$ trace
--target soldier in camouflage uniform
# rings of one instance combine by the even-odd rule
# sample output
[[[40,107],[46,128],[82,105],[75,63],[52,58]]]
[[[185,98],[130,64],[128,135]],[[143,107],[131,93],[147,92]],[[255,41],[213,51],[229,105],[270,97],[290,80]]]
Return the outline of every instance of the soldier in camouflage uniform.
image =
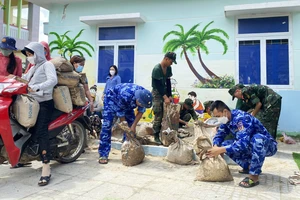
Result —
[[[281,101],[282,97],[267,86],[254,84],[249,86],[245,86],[241,84],[237,84],[229,90],[229,94],[232,95],[232,100],[236,97],[242,100],[242,103],[240,109],[246,111],[250,108],[251,109],[255,109],[250,113],[254,116],[259,119],[273,137],[276,138],[277,132],[277,128],[281,110]]]
[[[230,110],[224,102],[220,101],[216,101],[210,106],[214,117],[218,117],[218,121],[222,124],[213,139],[213,148],[208,151],[207,155],[210,157],[214,157],[224,153],[227,155],[244,169],[238,172],[244,174],[248,174],[250,175],[240,182],[239,186],[249,188],[258,185],[260,181],[258,181],[265,158],[272,156],[277,152],[277,143],[276,141],[258,119],[246,112],[239,110]],[[231,132],[234,138],[230,140],[224,140]]]
[[[160,144],[161,144],[161,142],[159,136],[161,130],[161,126],[163,115],[163,103],[169,104],[172,100],[171,88],[171,84],[170,77],[172,77],[172,70],[171,66],[173,63],[177,64],[176,59],[176,54],[173,52],[169,52],[167,53],[166,53],[162,61],[153,68],[152,73],[152,84],[153,106],[153,111],[155,116],[154,119],[153,124],[153,128],[155,132],[155,141]]]
[[[107,164],[108,160],[109,153],[111,149],[111,130],[113,125],[113,121],[115,117],[119,118],[121,122],[126,120],[130,127],[131,131],[135,133],[137,124],[141,118],[146,109],[152,107],[152,94],[147,90],[141,86],[135,84],[129,83],[125,83],[123,84],[119,84],[109,89],[106,93],[104,98],[103,121],[102,127],[100,135],[100,142],[98,150],[99,156],[99,164]],[[138,113],[135,117],[134,113],[134,109],[137,107]]]

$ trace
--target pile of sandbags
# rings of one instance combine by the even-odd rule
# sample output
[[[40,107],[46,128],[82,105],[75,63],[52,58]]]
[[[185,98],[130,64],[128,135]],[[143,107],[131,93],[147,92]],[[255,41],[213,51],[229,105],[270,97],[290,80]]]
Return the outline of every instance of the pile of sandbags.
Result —
[[[57,71],[58,85],[54,90],[53,96],[55,107],[59,110],[63,112],[70,113],[73,109],[73,105],[80,106],[84,106],[86,101],[85,96],[85,90],[83,85],[87,83],[86,75],[83,73],[79,73],[75,72],[73,67],[71,63],[64,58],[60,57],[57,57],[50,60],[54,65]]]
[[[18,123],[27,128],[33,127],[35,125],[38,115],[40,107],[38,102],[32,97],[28,95],[18,95],[12,107],[12,110],[14,114],[15,119],[19,122]]]

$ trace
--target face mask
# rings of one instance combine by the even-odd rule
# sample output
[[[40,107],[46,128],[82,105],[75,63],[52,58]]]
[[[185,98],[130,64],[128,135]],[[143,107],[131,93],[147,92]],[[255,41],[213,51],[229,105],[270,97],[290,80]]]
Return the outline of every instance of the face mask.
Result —
[[[76,69],[77,72],[80,73],[83,71],[83,66],[79,65]]]
[[[5,56],[7,57],[14,51],[7,49],[1,49],[1,53]]]
[[[32,55],[31,57],[27,57],[28,62],[32,63],[30,64],[35,64],[34,57]]]
[[[114,70],[110,70],[110,75],[113,76],[115,75],[115,71]]]
[[[223,116],[224,117],[220,117],[219,116],[218,121],[220,124],[225,124],[229,121],[227,117]]]

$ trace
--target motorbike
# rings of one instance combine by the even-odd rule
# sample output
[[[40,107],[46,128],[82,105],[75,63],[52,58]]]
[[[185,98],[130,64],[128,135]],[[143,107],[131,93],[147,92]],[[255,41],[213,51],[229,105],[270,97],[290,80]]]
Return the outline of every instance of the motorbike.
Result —
[[[12,110],[12,106],[18,95],[27,94],[27,84],[11,77],[0,76],[0,165],[7,161],[11,164],[12,168],[13,167],[20,163],[27,163],[36,160],[40,160],[39,149],[38,143],[32,139],[32,129],[21,126],[14,117]],[[88,120],[83,116],[84,112],[88,109],[89,105],[87,102],[83,107],[74,107],[71,113],[64,113],[54,108],[53,114],[51,117],[51,122],[48,127],[49,133],[50,150],[52,159],[62,163],[69,163],[75,161],[82,153],[86,145],[87,135],[85,130],[91,130]]]

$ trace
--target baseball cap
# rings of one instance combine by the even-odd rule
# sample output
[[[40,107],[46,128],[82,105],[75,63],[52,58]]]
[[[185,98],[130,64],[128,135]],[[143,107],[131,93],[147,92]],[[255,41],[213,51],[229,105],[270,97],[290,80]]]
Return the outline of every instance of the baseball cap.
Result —
[[[193,100],[192,100],[188,98],[186,100],[185,98],[184,105],[185,103],[188,107],[189,106],[190,109],[193,108]]]
[[[233,101],[235,97],[234,94],[237,89],[241,89],[245,87],[243,84],[236,84],[236,85],[229,89],[228,93],[232,96],[232,99]]]
[[[15,48],[16,40],[14,38],[10,37],[3,37],[0,44],[0,48],[4,49],[17,50],[16,46]]]
[[[166,57],[170,59],[176,64],[177,64],[176,59],[176,53],[172,52],[168,52],[165,54],[165,58]]]
[[[141,105],[143,107],[148,108],[152,107],[152,95],[150,91],[145,89],[140,89],[135,91],[135,96],[138,101]]]

